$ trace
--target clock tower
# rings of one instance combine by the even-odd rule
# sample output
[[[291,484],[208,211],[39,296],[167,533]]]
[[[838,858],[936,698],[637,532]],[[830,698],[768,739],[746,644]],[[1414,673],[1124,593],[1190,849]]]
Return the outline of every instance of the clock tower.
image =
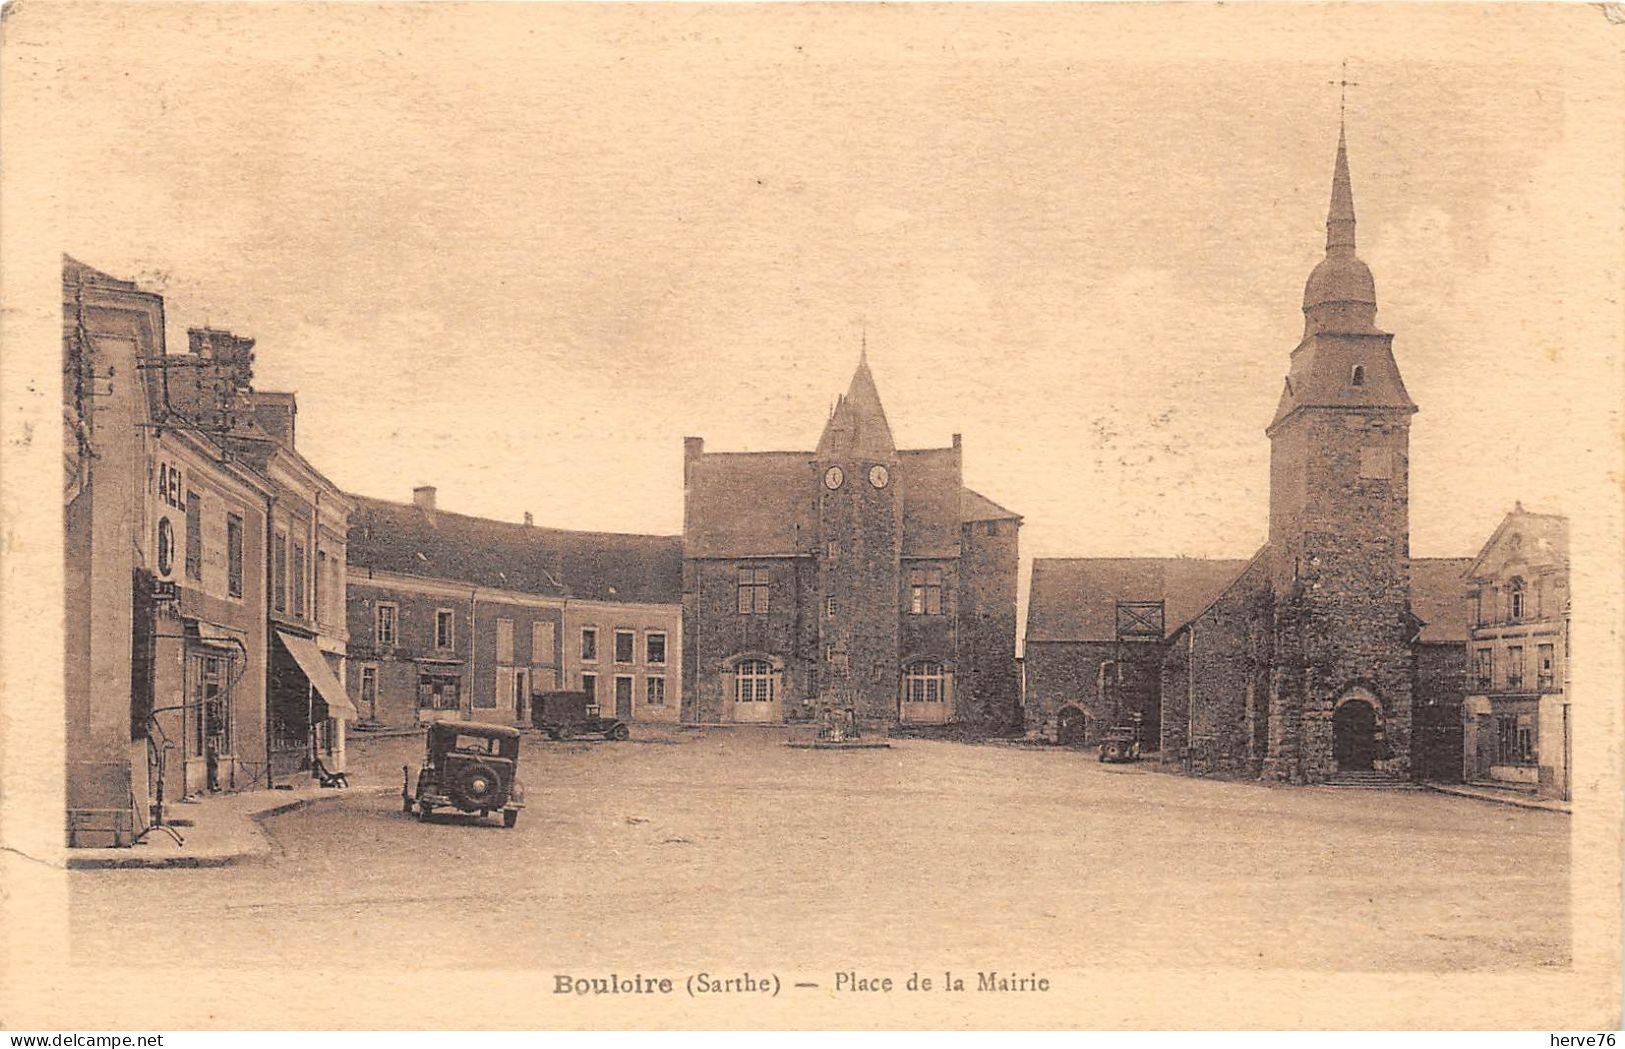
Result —
[[[1408,541],[1408,433],[1415,406],[1408,395],[1392,351],[1392,335],[1375,327],[1377,307],[1372,271],[1356,256],[1355,217],[1345,138],[1340,132],[1335,161],[1324,259],[1314,269],[1304,290],[1304,334],[1294,352],[1275,418],[1267,429],[1271,442],[1270,572],[1275,622],[1264,774],[1286,780],[1316,782],[1337,773],[1406,775],[1409,769],[1415,622],[1410,612],[1410,557]]]
[[[898,454],[865,354],[861,358],[848,390],[833,409],[815,452],[818,482],[816,563],[818,640],[813,690],[819,701],[840,709],[851,708],[860,720],[895,720],[897,709],[900,572],[902,545],[902,486]]]

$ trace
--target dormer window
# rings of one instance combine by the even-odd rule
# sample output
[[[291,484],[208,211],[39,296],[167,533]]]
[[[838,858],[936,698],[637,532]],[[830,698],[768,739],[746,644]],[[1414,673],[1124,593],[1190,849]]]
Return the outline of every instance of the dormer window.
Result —
[[[1366,375],[1364,366],[1360,364],[1354,365],[1351,373],[1350,384],[1356,387],[1364,386],[1366,381]]]

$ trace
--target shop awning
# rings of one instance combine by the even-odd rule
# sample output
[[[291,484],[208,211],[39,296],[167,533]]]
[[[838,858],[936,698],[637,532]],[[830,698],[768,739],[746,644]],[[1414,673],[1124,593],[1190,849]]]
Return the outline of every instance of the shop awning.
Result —
[[[335,719],[354,720],[358,718],[358,712],[346,694],[344,688],[313,641],[277,630],[277,636],[295,660],[309,681],[328,707],[329,716]]]

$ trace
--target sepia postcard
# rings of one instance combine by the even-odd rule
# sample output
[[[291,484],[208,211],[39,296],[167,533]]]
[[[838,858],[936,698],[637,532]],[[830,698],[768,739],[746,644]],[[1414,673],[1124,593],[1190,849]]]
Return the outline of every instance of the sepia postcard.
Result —
[[[1620,1019],[1625,409],[1625,8],[1607,5],[13,3],[0,24],[0,249],[4,951],[0,1023],[12,1030],[808,1029],[1617,1029]]]

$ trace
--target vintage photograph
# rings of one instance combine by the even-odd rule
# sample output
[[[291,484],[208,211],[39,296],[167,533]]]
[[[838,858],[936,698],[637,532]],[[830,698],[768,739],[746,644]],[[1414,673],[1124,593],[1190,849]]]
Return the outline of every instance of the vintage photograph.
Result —
[[[839,5],[20,5],[5,9],[8,147],[6,281],[49,297],[7,321],[8,398],[33,421],[7,439],[9,514],[34,529],[7,605],[5,743],[44,784],[6,792],[9,857],[42,895],[11,945],[40,942],[83,1003],[34,1027],[1617,1027],[1619,984],[1621,33],[1617,9],[1575,6]],[[509,986],[472,1014],[425,990]],[[297,973],[298,1004],[262,974]]]

